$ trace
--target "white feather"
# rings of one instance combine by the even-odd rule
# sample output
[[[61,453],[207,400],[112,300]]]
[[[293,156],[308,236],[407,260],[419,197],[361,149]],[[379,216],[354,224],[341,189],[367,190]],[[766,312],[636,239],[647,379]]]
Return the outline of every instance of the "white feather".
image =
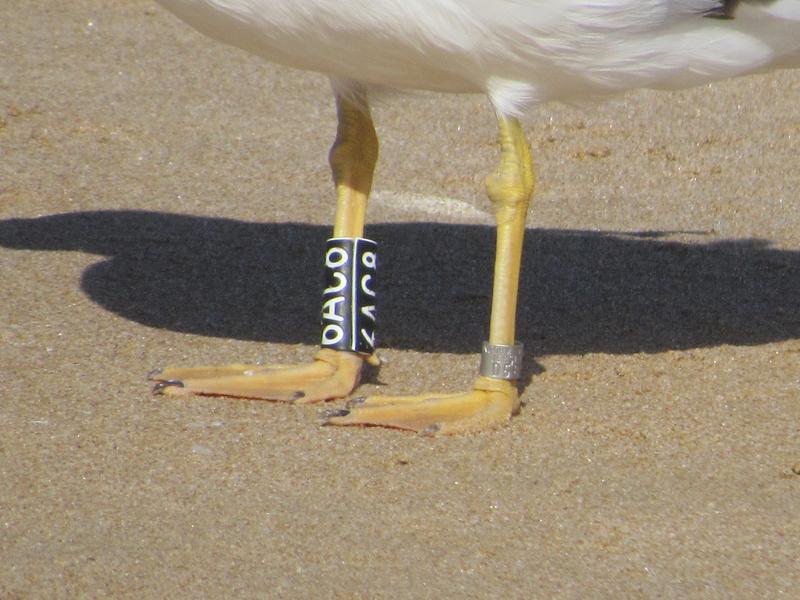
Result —
[[[488,94],[498,111],[515,115],[531,104],[555,99],[571,101],[606,95],[637,87],[679,88],[772,68],[800,66],[800,0],[742,1],[731,19],[707,18],[707,13],[722,3],[714,0],[159,0],[166,8],[211,37],[288,66],[327,74],[343,89],[355,82],[359,85],[452,92],[480,92]]]

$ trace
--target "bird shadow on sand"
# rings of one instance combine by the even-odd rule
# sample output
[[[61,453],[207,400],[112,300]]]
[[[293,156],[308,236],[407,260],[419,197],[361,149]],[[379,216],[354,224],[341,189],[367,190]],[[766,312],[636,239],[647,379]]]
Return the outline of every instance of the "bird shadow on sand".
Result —
[[[541,229],[527,231],[519,303],[518,336],[532,355],[651,352],[726,344],[749,345],[800,337],[800,253],[771,248],[766,241],[750,239],[688,244],[665,240],[662,232],[626,233]],[[71,212],[39,218],[0,221],[0,246],[17,249],[89,252],[104,256],[81,274],[80,287],[97,305],[124,317],[151,327],[224,338],[317,345],[319,298],[322,285],[321,253],[329,228],[297,223],[260,223],[142,211]],[[379,242],[379,333],[381,346],[432,352],[475,353],[487,335],[495,230],[488,226],[426,223],[394,223],[370,225],[368,235]]]

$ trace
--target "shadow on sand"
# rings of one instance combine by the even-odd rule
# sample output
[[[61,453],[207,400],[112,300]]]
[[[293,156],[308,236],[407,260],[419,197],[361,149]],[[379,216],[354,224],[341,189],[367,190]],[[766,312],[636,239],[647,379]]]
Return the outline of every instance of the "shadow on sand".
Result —
[[[659,232],[625,233],[554,230],[527,231],[519,307],[519,337],[533,355],[596,352],[627,353],[731,344],[755,344],[800,337],[800,253],[773,249],[762,239],[689,244],[664,241]],[[295,223],[263,224],[153,212],[99,211],[0,221],[0,245],[8,248],[57,251],[77,250],[105,256],[82,273],[81,287],[92,300],[108,310],[151,327],[229,338],[315,345],[318,341],[318,314],[322,275],[321,253],[329,228]],[[493,227],[425,223],[373,224],[367,234],[379,242],[379,334],[382,347],[474,354],[487,334],[494,242]]]

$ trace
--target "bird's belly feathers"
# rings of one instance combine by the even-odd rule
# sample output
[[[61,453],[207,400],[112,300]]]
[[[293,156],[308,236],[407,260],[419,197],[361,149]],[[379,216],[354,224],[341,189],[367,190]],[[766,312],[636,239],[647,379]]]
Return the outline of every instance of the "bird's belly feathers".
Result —
[[[198,30],[212,38],[236,46],[274,62],[299,69],[321,72],[334,77],[402,89],[421,89],[450,92],[481,92],[484,88],[475,82],[475,70],[469,63],[475,59],[463,47],[475,44],[457,23],[450,23],[447,37],[436,40],[415,20],[409,6],[401,2],[349,2],[345,0],[157,0],[165,7]],[[439,11],[428,11],[428,18],[443,19],[447,16]],[[461,43],[458,48],[452,47],[459,38]],[[433,5],[444,5],[450,2],[434,2]]]
[[[485,92],[514,109],[531,101],[583,98],[639,87],[677,88],[768,68],[772,65],[800,66],[800,0],[742,1],[731,20],[710,19],[702,15],[723,2],[714,0],[403,0],[158,0],[161,4],[205,34],[286,66],[326,73],[332,77],[388,87],[453,92]]]

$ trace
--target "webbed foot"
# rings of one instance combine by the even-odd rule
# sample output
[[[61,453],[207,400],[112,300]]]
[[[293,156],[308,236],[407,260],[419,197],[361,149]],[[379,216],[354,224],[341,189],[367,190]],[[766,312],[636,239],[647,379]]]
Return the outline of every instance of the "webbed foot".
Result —
[[[479,377],[470,391],[464,393],[444,394],[427,394],[416,396],[376,396],[356,398],[348,402],[346,409],[332,409],[323,411],[323,425],[375,425],[410,430],[429,435],[445,435],[483,430],[497,427],[507,423],[511,415],[518,412],[520,403],[514,382],[484,377]]]
[[[268,400],[298,403],[310,403],[347,397],[359,383],[364,358],[358,354],[327,349],[322,349],[316,354],[314,362],[306,365],[254,365],[234,364],[221,366],[190,368],[171,368],[159,369],[150,373],[148,379],[155,382],[152,390],[155,395],[205,395]]]

